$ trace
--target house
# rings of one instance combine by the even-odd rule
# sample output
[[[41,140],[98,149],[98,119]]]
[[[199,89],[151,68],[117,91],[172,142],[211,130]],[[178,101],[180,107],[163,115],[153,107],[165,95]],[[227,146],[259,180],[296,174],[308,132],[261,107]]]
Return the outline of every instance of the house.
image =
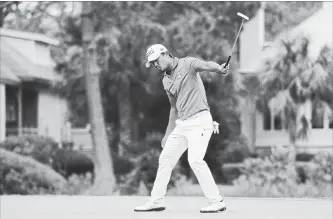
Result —
[[[260,73],[260,64],[265,58],[275,55],[281,38],[287,34],[290,37],[294,37],[300,34],[307,36],[310,40],[309,51],[312,59],[317,59],[321,48],[325,45],[332,47],[333,31],[333,27],[332,23],[333,19],[332,13],[333,7],[333,2],[324,2],[321,9],[295,27],[280,34],[276,38],[273,42],[265,42],[265,7],[264,3],[255,16],[245,23],[243,31],[240,37],[240,48],[239,52],[240,62],[240,69],[237,71],[245,77],[250,77],[255,74]],[[242,108],[241,119],[242,123],[241,128],[243,134],[249,139],[253,150],[266,148],[272,146],[279,146],[290,145],[289,135],[288,131],[284,128],[284,123],[280,116],[274,116],[268,111],[265,113],[260,113],[256,107],[254,99],[248,98],[243,100],[244,107]],[[311,113],[313,122],[308,140],[298,140],[296,144],[298,151],[314,152],[323,150],[332,152],[333,146],[333,119],[329,112],[329,107],[320,107]]]
[[[51,57],[50,50],[52,46],[57,46],[60,42],[40,34],[19,31],[6,29],[0,29],[0,142],[10,135],[37,134],[51,137],[59,142],[62,138],[68,112],[67,107],[67,101],[51,90],[51,85],[61,78],[55,73],[53,69],[55,65]]]

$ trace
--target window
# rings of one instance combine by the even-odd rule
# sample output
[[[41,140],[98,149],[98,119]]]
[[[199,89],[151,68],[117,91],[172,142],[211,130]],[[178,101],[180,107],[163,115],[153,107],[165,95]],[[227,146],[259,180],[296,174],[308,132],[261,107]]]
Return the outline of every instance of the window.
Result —
[[[13,122],[17,122],[18,118],[18,109],[17,96],[18,88],[13,86],[6,86],[6,122],[12,123]]]
[[[282,123],[283,125],[282,120],[281,113],[278,113],[280,114],[274,116],[274,129],[277,130],[282,130],[282,125],[283,127]]]
[[[6,106],[6,121],[9,122],[16,122],[17,120],[17,110],[16,110],[17,108],[14,101],[9,102]]]
[[[269,109],[266,109],[264,113],[263,124],[264,131],[265,130],[280,130],[284,129],[285,125],[283,119],[283,113],[280,113],[274,116],[271,113]]]
[[[269,109],[267,109],[264,111],[264,115],[263,122],[264,130],[271,130],[271,114]]]
[[[324,127],[324,106],[320,103],[315,103],[312,112],[312,128],[315,129],[323,129]]]

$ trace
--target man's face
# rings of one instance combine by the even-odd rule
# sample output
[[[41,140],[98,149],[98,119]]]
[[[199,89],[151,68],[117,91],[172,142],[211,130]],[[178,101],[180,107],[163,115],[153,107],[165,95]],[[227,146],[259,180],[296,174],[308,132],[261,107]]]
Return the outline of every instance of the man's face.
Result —
[[[159,70],[161,72],[162,72],[166,71],[168,66],[168,62],[167,55],[165,54],[161,54],[157,59],[151,62],[153,66]]]

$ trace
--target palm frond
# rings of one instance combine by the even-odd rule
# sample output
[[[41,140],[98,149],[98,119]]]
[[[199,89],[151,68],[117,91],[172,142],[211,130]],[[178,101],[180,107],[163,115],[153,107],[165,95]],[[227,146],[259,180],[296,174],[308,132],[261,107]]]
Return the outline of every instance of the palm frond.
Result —
[[[312,67],[311,71],[306,72],[303,77],[305,79],[308,75],[306,74],[310,74],[309,76],[309,80],[308,82],[311,88],[315,90],[318,90],[322,87],[327,87],[331,85],[329,83],[328,85],[330,75],[329,74],[328,72],[324,70],[323,66],[318,63],[317,63]]]
[[[276,115],[284,111],[284,109],[288,107],[291,103],[291,98],[288,90],[284,90],[282,91],[281,91],[275,96],[269,100],[268,105],[270,109],[272,114],[275,115]]]

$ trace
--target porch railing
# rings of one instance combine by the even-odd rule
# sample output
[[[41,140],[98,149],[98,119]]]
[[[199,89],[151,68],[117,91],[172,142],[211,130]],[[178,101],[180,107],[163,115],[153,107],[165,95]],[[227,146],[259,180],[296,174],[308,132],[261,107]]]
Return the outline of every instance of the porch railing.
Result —
[[[22,135],[37,135],[38,133],[38,128],[23,127],[21,130]],[[18,136],[20,132],[19,128],[7,128],[6,131],[6,136]]]
[[[55,140],[63,143],[65,142],[69,142],[73,143],[73,145],[74,149],[81,150],[91,150],[93,147],[93,143],[91,133],[91,128],[89,124],[86,127],[82,128],[73,128],[71,124],[69,123],[68,123],[62,127],[59,134],[60,134]],[[43,131],[39,128],[24,127],[20,130],[19,128],[7,128],[6,131],[6,135],[7,137],[11,136],[28,135],[41,135],[53,138],[52,133],[49,133],[48,127],[46,127]]]

